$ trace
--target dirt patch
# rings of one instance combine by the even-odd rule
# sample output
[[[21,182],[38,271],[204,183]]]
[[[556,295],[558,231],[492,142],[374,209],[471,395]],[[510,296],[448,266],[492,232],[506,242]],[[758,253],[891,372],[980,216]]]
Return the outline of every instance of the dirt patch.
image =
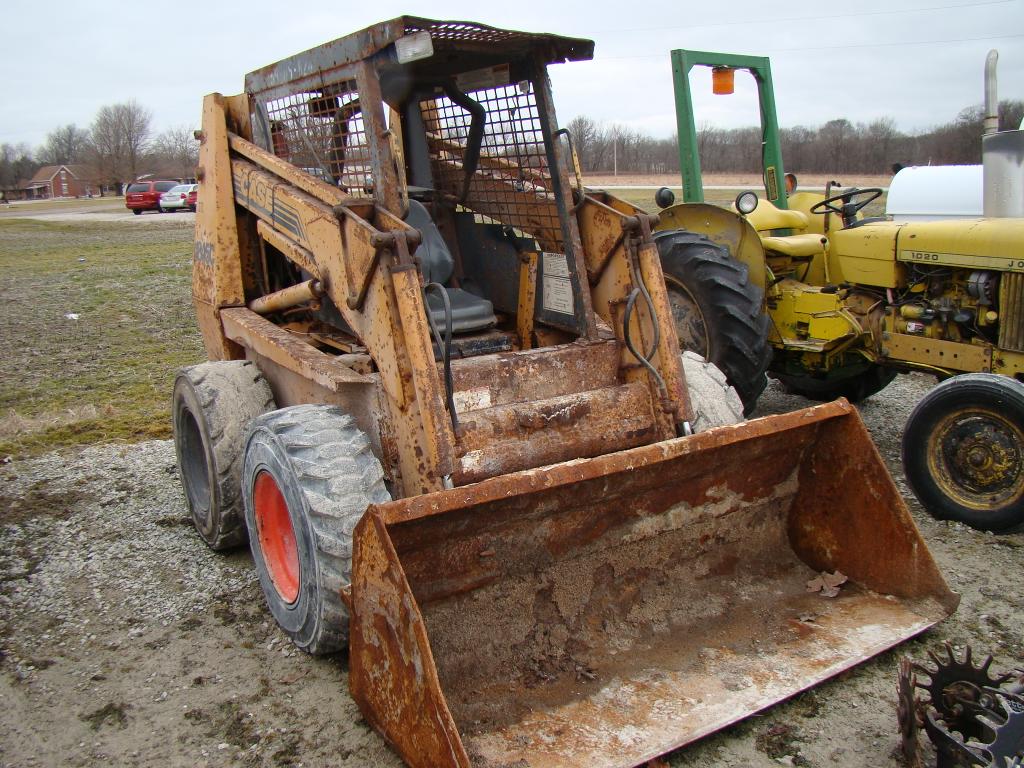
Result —
[[[173,447],[167,440],[128,445],[109,445],[21,460],[0,468],[4,504],[75,492],[81,495],[56,517],[36,504],[37,517],[0,518],[0,698],[0,764],[12,768],[95,765],[268,767],[286,765],[398,768],[402,764],[361,717],[348,692],[347,658],[314,659],[292,649],[267,613],[247,552],[211,553],[182,521],[188,516],[177,480]],[[895,670],[900,653],[921,659],[944,640],[994,654],[993,670],[1008,671],[1024,659],[1024,597],[1009,578],[1024,564],[1024,534],[996,537],[927,517],[909,494],[900,469],[899,438],[905,418],[933,380],[916,375],[901,377],[859,408],[944,575],[963,599],[957,613],[926,634],[803,695],[663,758],[668,766],[775,768],[788,757],[814,767],[901,768],[892,751],[897,744]],[[577,689],[604,683],[611,668],[586,648],[576,648],[553,621],[547,635],[525,637],[545,612],[584,617],[592,586],[553,583],[544,596],[509,608],[531,624],[525,629],[510,620],[522,658],[538,660],[521,678],[535,696],[564,681]],[[808,405],[771,384],[756,415]],[[728,695],[744,695],[745,676],[736,675],[722,683]],[[123,709],[124,721],[109,709],[95,731],[87,718],[110,704]],[[565,627],[586,639],[579,625]],[[777,725],[789,729],[761,736]],[[430,629],[440,642],[444,629]],[[642,645],[642,632],[630,642]]]

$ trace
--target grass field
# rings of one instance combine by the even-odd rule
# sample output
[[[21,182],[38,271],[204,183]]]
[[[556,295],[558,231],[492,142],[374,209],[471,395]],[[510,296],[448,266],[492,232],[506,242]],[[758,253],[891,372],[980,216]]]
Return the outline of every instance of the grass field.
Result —
[[[191,304],[190,287],[192,228],[188,223],[141,226],[128,223],[50,222],[21,219],[0,219],[0,269],[4,274],[0,302],[0,455],[27,456],[58,447],[101,441],[145,439],[170,436],[169,399],[175,368],[203,360],[204,355]]]
[[[169,401],[175,369],[205,359],[191,304],[190,277],[193,229],[190,221],[159,217],[127,217],[126,221],[97,222],[86,215],[67,221],[30,220],[10,215],[60,212],[74,205],[100,211],[123,206],[119,198],[102,200],[54,201],[11,206],[0,213],[0,268],[5,276],[0,291],[0,455],[31,456],[56,448],[101,441],[161,438],[170,436]],[[656,211],[653,188],[616,188],[613,193],[649,211]],[[740,189],[707,190],[708,202],[728,206]],[[867,213],[874,216],[884,210],[884,196]]]

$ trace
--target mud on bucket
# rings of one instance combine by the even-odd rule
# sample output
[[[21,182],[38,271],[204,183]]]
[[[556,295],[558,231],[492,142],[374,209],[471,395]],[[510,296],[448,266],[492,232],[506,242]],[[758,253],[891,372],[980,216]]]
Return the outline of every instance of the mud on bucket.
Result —
[[[411,766],[631,767],[728,725],[826,679],[924,630],[956,609],[957,597],[948,589],[854,408],[839,401],[664,443],[500,477],[469,486],[372,507],[357,529],[353,571],[350,685],[364,715]],[[838,570],[850,577],[834,599],[807,590],[818,572]]]

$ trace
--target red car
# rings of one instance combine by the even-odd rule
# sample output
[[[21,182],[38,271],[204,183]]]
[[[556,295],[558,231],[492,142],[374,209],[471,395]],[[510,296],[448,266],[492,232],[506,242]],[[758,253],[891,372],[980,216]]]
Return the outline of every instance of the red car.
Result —
[[[193,212],[197,211],[197,203],[198,185],[194,185],[188,194],[186,204],[189,210]]]
[[[155,210],[159,212],[163,212],[160,205],[160,196],[165,192],[178,185],[178,181],[154,180],[138,181],[130,184],[126,191],[126,207],[138,216],[145,210]]]

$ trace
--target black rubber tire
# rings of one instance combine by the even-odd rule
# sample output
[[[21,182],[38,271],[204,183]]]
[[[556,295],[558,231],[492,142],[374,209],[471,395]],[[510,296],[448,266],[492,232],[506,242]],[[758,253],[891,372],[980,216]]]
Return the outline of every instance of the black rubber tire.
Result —
[[[299,648],[312,654],[330,653],[348,646],[348,613],[339,593],[351,583],[352,533],[369,504],[391,501],[380,463],[372,451],[367,437],[339,407],[302,404],[268,413],[253,421],[246,447],[242,487],[251,548],[263,591],[275,620]],[[274,585],[263,554],[252,494],[259,473],[269,472],[286,502],[298,556],[299,574],[298,593],[293,602],[287,603]]]
[[[750,282],[747,266],[732,258],[728,250],[702,235],[680,230],[668,230],[655,234],[682,351],[692,351],[713,363],[723,372],[742,400],[745,414],[751,413],[767,383],[766,373],[772,353],[768,340],[770,321],[762,307],[762,289]],[[683,314],[684,310],[691,309],[695,303],[700,312]]]
[[[788,374],[775,374],[789,392],[816,401],[831,401],[843,396],[852,403],[860,402],[884,389],[899,374],[896,370],[878,365],[873,365],[862,373],[839,380],[820,379],[810,376],[796,376]]]
[[[256,366],[249,361],[222,361],[205,363],[183,369],[176,376],[172,398],[172,419],[179,474],[193,522],[201,538],[215,551],[243,545],[247,540],[240,490],[242,460],[247,428],[253,418],[276,407],[268,384]]]
[[[135,215],[141,215],[142,211],[141,209],[132,209],[132,213]]]
[[[957,376],[943,382],[931,391],[918,403],[907,422],[902,441],[902,459],[908,484],[925,509],[935,518],[957,520],[979,530],[1005,532],[1024,525],[1024,384],[1008,377],[992,374],[977,373]]]

